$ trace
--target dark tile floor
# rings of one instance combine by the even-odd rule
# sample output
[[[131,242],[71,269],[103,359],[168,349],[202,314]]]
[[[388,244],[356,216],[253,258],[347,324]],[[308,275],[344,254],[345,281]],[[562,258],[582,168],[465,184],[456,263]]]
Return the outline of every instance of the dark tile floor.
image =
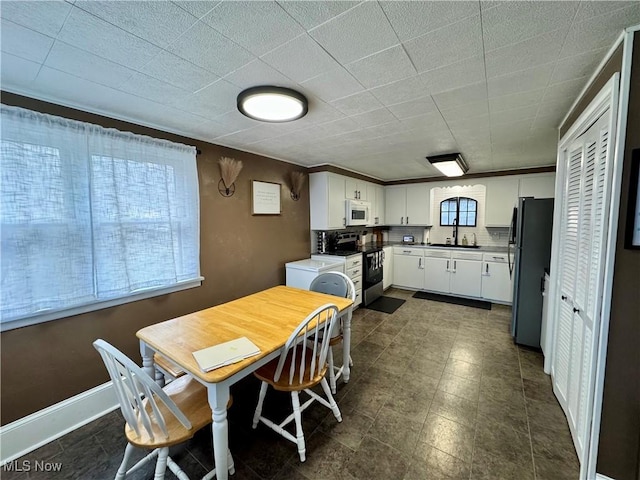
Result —
[[[316,403],[302,414],[307,445],[307,462],[299,463],[296,446],[262,425],[252,431],[251,422],[259,385],[252,376],[233,386],[234,405],[229,410],[230,444],[236,467],[235,479],[272,479],[285,480],[344,479],[382,480],[397,479],[478,479],[557,480],[578,478],[579,466],[564,415],[552,392],[550,378],[543,373],[541,353],[514,346],[509,333],[510,308],[494,305],[490,311],[411,298],[412,292],[393,289],[385,294],[407,300],[393,315],[359,308],[354,314],[352,352],[354,366],[350,383],[339,383],[337,398],[344,420],[339,425],[329,410]],[[118,410],[39,449],[19,460],[62,462],[61,472],[0,472],[1,479],[108,479],[114,476],[124,450],[123,421]],[[204,429],[186,445],[174,448],[171,455],[192,478],[201,478],[212,466],[211,429]],[[283,418],[290,412],[290,396],[268,390],[264,413]],[[133,476],[138,479],[153,478],[152,464]],[[165,478],[175,478],[168,471]]]

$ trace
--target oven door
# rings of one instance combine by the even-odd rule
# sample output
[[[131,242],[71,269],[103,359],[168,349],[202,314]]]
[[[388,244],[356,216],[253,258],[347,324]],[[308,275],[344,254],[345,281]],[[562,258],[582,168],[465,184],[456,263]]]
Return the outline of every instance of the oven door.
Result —
[[[368,252],[364,254],[364,286],[367,288],[383,281],[383,250],[378,251]]]

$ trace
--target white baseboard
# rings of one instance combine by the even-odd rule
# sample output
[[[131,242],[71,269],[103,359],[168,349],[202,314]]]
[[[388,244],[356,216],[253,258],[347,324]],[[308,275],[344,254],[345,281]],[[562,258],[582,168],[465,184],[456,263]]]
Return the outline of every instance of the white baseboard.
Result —
[[[615,480],[608,477],[602,474],[596,473],[596,480]]]
[[[112,411],[119,406],[111,382],[108,382],[51,406],[15,421],[0,428],[0,466],[18,458],[86,424]]]

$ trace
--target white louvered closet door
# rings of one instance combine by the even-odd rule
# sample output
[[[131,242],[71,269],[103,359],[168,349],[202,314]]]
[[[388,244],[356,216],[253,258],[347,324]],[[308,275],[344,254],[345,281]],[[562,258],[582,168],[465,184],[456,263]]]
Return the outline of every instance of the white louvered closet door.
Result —
[[[594,383],[594,367],[597,353],[594,342],[594,334],[599,326],[602,293],[605,237],[609,207],[610,187],[610,149],[609,134],[611,122],[611,111],[607,110],[590,128],[571,145],[567,155],[566,186],[563,204],[563,224],[561,245],[560,286],[561,300],[558,305],[558,328],[556,338],[556,349],[557,355],[554,370],[554,390],[566,414],[578,456],[582,463],[588,445],[590,421],[592,414]]]

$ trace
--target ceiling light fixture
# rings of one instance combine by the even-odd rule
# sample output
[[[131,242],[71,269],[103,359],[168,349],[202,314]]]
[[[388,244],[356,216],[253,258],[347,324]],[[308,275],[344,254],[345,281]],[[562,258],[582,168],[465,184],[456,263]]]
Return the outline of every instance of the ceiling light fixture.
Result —
[[[305,96],[293,90],[284,87],[266,86],[259,86],[247,89],[240,93],[237,98],[237,108],[241,113],[250,118],[261,121],[270,122],[286,122],[296,120],[306,115],[308,108],[308,103]]]
[[[461,176],[468,171],[468,167],[465,162],[460,153],[453,153],[449,154],[439,155],[427,157],[426,158],[429,162],[447,177],[454,177]]]

